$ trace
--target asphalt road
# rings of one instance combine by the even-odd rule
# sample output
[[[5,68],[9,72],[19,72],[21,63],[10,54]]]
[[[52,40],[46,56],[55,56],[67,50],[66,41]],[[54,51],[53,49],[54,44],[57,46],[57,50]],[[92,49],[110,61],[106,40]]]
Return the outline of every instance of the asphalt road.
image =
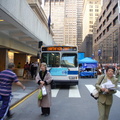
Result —
[[[90,89],[88,89],[88,85],[89,87],[94,85],[96,81],[96,79],[90,78],[87,79],[81,79],[79,80],[79,84],[78,86],[70,87],[64,87],[53,89],[52,90],[52,101],[51,112],[50,116],[47,117],[39,115],[41,114],[41,110],[37,105],[37,92],[30,97],[15,108],[11,111],[15,113],[13,118],[9,119],[12,120],[98,120],[98,114],[97,101],[93,99],[90,95]],[[114,95],[114,101],[111,110],[109,120],[120,120],[120,99],[119,94],[120,89],[118,89],[118,95]]]

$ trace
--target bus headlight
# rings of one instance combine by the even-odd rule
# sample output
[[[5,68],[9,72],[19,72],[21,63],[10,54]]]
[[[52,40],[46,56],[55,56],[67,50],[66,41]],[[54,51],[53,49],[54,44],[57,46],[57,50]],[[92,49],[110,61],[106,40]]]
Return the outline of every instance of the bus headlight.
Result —
[[[79,77],[75,76],[69,76],[69,79],[74,80],[72,79],[77,79]]]

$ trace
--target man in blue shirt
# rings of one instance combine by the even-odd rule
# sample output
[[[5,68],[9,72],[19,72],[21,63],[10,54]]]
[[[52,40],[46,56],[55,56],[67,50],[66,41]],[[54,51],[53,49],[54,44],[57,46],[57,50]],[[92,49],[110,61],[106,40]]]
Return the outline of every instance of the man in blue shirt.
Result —
[[[10,116],[10,113],[9,108],[11,99],[12,85],[13,82],[17,85],[21,87],[21,88],[25,90],[25,86],[20,82],[19,81],[17,77],[17,76],[13,71],[15,67],[14,63],[9,63],[8,65],[8,69],[4,70],[0,73],[0,95],[2,103],[0,110],[0,120],[3,120],[5,117],[7,113],[7,116]]]

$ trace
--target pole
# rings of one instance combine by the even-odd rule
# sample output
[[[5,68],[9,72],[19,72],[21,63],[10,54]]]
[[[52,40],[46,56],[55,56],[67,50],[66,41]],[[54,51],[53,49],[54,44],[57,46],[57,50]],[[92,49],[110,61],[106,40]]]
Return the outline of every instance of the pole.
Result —
[[[49,12],[48,25],[49,33],[50,35],[50,31],[51,21],[51,0],[49,0]]]

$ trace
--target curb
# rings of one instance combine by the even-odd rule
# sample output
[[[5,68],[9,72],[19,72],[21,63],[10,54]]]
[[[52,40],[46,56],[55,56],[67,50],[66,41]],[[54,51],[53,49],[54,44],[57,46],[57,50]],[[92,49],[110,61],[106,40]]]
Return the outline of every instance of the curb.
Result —
[[[36,92],[38,91],[38,88],[29,93],[25,96],[17,101],[11,105],[10,106],[10,110],[14,109],[15,107],[19,105],[19,102],[20,104],[22,100],[23,101],[27,99],[31,96]]]

